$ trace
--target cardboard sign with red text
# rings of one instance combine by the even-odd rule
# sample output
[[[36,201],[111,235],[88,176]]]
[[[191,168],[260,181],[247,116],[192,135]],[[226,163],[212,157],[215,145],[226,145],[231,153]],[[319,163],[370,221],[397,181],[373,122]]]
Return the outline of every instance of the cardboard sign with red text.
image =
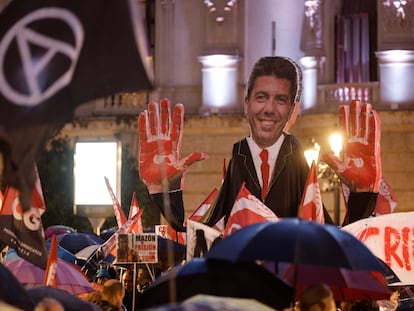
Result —
[[[374,254],[385,262],[397,275],[404,285],[414,285],[414,212],[406,212],[404,213],[394,213],[363,219],[343,227],[342,229],[352,234],[365,244]]]

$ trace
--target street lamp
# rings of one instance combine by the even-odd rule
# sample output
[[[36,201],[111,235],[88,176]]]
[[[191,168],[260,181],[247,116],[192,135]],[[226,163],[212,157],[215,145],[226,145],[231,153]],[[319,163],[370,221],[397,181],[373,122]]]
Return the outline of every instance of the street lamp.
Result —
[[[318,175],[318,179],[320,186],[321,192],[333,192],[334,200],[334,206],[333,210],[334,214],[334,222],[336,225],[340,225],[340,180],[336,174],[329,165],[323,162],[319,162],[319,157],[320,145],[312,138],[305,149],[304,154],[309,166],[310,166],[313,160],[317,165]],[[335,155],[340,158],[342,149],[342,135],[335,133],[330,136],[329,139],[330,148]]]
[[[311,167],[312,162],[315,161],[315,163],[318,163],[319,162],[319,158],[320,146],[312,137],[309,141],[308,145],[304,152],[305,157],[309,167]]]

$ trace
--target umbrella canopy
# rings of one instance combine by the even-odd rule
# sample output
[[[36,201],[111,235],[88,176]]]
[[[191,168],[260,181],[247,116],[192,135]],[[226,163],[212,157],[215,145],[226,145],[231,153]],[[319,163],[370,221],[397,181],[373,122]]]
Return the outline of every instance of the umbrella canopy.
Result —
[[[118,229],[118,227],[113,227],[106,229],[102,231],[101,232],[99,236],[99,237],[105,241],[109,239]]]
[[[57,235],[75,232],[75,230],[74,228],[62,225],[54,225],[45,229],[44,232],[45,238],[46,240],[52,237],[52,235]]]
[[[153,308],[149,309],[152,311],[187,311],[191,310],[214,311],[220,311],[224,310],[229,311],[249,311],[253,310],[258,311],[274,311],[276,310],[253,299],[240,298],[226,297],[222,297],[207,295],[199,294],[194,296],[187,299],[179,304],[168,304]]]
[[[274,308],[281,309],[289,306],[293,300],[294,291],[293,288],[270,273],[263,268],[254,263],[232,263],[227,261],[217,260],[207,260],[203,258],[195,258],[181,266],[176,266],[156,279],[144,292],[140,302],[141,307],[146,308],[163,304],[177,302],[181,302],[186,299],[197,294],[203,294],[219,296],[254,299]],[[176,297],[175,301],[171,301],[170,296],[171,285],[175,287]]]
[[[363,271],[355,271],[342,268],[328,267],[309,265],[279,264],[278,269],[278,275],[284,280],[295,287],[296,291],[296,297],[298,298],[303,290],[309,286],[316,283],[324,283],[330,287],[336,301],[380,300],[389,298],[390,292],[384,278],[379,272]]]
[[[414,212],[407,212],[403,213],[394,213],[367,218],[357,221],[341,228],[343,230],[353,235],[361,241],[373,253],[387,264],[397,275],[404,285],[414,285],[414,274],[411,269],[414,265],[414,253],[412,247],[412,242],[414,239],[414,231],[412,230],[414,221]]]
[[[88,246],[93,245],[99,245],[104,243],[104,241],[96,235],[92,233],[80,232],[74,232],[70,233],[67,233],[55,236],[59,245],[74,254]]]
[[[385,280],[389,286],[393,286],[393,285],[397,286],[402,284],[401,281],[397,275],[384,261],[377,257],[377,259],[382,266],[385,272],[383,275],[385,279]]]
[[[35,304],[33,300],[28,295],[24,287],[7,268],[5,268],[3,264],[0,264],[0,280],[1,278],[0,287],[0,300],[17,307],[23,310],[32,310]]]
[[[186,248],[185,246],[174,241],[173,240],[164,238],[158,235],[157,234],[158,248],[158,256],[159,260],[161,260],[168,261],[169,255],[168,257],[169,252],[172,252],[173,256],[172,256],[175,263],[178,263],[185,259],[186,255]]]
[[[37,303],[41,300],[46,297],[51,297],[59,301],[63,306],[66,311],[80,311],[78,310],[87,311],[102,311],[102,309],[96,305],[83,300],[71,294],[66,291],[61,289],[48,286],[40,286],[36,287],[26,289],[28,295]]]
[[[101,258],[100,253],[98,250],[102,245],[91,245],[82,249],[75,254],[77,260],[81,262],[80,263],[84,262],[89,259],[91,255],[96,254],[96,261],[100,263],[101,264],[111,264],[115,261],[115,257],[111,254],[110,254],[105,258]]]
[[[92,291],[93,289],[86,277],[77,267],[61,259],[58,259],[57,264],[57,287],[70,293],[71,294],[76,295]],[[46,271],[21,258],[15,258],[17,259],[10,260],[4,263],[4,265],[17,279],[22,284],[30,287],[43,285]]]
[[[67,250],[62,247],[58,245],[58,257],[64,260],[73,264],[77,263],[76,262],[76,256]],[[14,248],[9,248],[3,260],[4,261],[12,260],[17,258],[21,258],[16,252]],[[46,241],[46,248],[49,253],[50,250],[51,243],[50,241]]]
[[[376,258],[367,247],[352,235],[332,225],[323,225],[318,223],[297,218],[286,218],[276,222],[270,221],[250,225],[242,228],[216,244],[206,254],[206,258],[230,260],[234,262],[239,261],[253,261],[258,260],[335,267],[345,268],[353,270],[365,270],[386,273]]]

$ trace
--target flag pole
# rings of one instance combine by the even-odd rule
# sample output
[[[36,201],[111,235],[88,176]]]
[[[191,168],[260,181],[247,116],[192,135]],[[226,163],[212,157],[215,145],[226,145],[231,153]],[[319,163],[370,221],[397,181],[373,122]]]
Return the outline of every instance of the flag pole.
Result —
[[[133,264],[133,288],[132,305],[132,311],[135,311],[135,306],[136,292],[137,288],[135,287],[137,286],[136,281],[137,274],[136,272],[137,268],[136,270],[137,265],[135,261]]]

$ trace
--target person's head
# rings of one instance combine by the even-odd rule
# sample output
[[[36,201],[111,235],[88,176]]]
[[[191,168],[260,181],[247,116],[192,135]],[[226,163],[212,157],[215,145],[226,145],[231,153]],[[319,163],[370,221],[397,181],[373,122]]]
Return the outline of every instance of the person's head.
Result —
[[[147,270],[141,267],[137,269],[137,281],[138,285],[142,285],[146,284],[150,281],[149,276]]]
[[[92,303],[97,304],[101,301],[102,297],[102,293],[100,291],[96,290],[89,292],[86,298],[87,301]]]
[[[261,57],[254,65],[249,78],[247,86],[247,93],[244,102],[244,110],[249,122],[252,137],[257,144],[263,148],[270,146],[275,143],[282,133],[282,131],[294,112],[295,104],[299,104],[300,100],[302,76],[300,67],[290,59],[285,57]]]
[[[107,301],[114,305],[114,306],[121,307],[123,302],[123,299],[125,294],[125,290],[121,282],[115,279],[110,279],[105,282],[103,286],[102,293],[102,299]]]
[[[51,297],[45,297],[37,303],[34,309],[34,311],[63,311],[65,310],[62,304],[57,300]]]
[[[390,288],[391,293],[390,296],[389,301],[395,305],[397,305],[399,304],[400,290],[398,287],[394,287]]]
[[[124,289],[125,287],[126,292],[131,293],[133,292],[133,281],[134,273],[132,270],[128,270],[124,272],[122,276],[122,282]]]
[[[359,301],[352,301],[342,302],[341,305],[341,310],[348,311],[378,311],[379,307],[376,301],[374,300],[363,300]]]
[[[336,305],[334,299],[333,294],[331,290],[327,285],[318,283],[319,284],[314,284],[309,286],[300,294],[298,302],[299,302],[299,307],[300,311],[336,311]]]
[[[111,273],[106,269],[99,269],[96,274],[95,279],[96,283],[103,285],[106,281],[112,278]]]

